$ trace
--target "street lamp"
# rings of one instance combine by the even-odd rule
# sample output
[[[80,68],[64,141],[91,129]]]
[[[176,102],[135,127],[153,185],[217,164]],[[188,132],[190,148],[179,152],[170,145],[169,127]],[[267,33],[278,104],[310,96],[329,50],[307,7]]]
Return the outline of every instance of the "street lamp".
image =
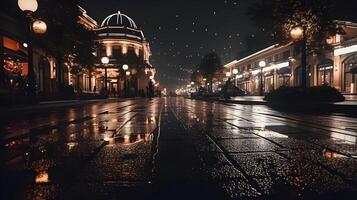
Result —
[[[260,72],[260,95],[262,96],[264,95],[263,84],[263,69],[266,65],[266,62],[265,61],[261,61],[259,62]]]
[[[47,30],[47,24],[43,21],[39,19],[38,19],[34,21],[32,25],[32,29],[34,33],[39,34],[44,34]]]
[[[102,56],[101,61],[104,66],[105,70],[105,75],[104,80],[105,84],[104,87],[106,92],[107,90],[107,66],[109,62],[109,58],[107,57],[103,57]]]
[[[18,0],[18,5],[21,10],[25,12],[31,12],[31,13],[36,11],[38,8],[38,4],[37,0]]]
[[[46,23],[41,20],[36,20],[32,17],[32,13],[36,11],[38,8],[38,4],[37,0],[18,0],[18,6],[25,14],[27,19],[28,25],[28,34],[27,32],[28,39],[28,43],[26,43],[26,44],[28,48],[28,81],[27,79],[28,85],[28,94],[29,102],[32,103],[37,102],[36,85],[35,75],[33,63],[33,57],[32,38],[32,34],[33,32],[37,34],[43,34],[47,31],[47,27]]]
[[[234,85],[236,88],[237,83],[236,85],[236,76],[238,73],[238,69],[233,69],[234,81]]]
[[[291,29],[293,30],[290,31],[290,35],[294,42],[300,42],[301,48],[301,77],[301,83],[303,88],[306,88],[306,63],[307,65],[306,60],[306,36],[305,31],[302,26],[298,26]]]
[[[127,78],[128,77],[125,77],[130,75],[130,71],[126,71],[130,68],[129,67],[127,64],[125,64],[122,66],[122,70],[123,69],[125,73],[124,78],[124,97],[127,97]]]

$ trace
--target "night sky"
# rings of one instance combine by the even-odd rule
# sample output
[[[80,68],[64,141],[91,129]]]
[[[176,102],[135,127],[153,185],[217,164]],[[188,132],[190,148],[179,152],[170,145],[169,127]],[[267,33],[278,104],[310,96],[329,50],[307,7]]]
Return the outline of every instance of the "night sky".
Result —
[[[157,70],[156,80],[170,89],[174,89],[177,85],[183,85],[188,83],[192,72],[200,62],[202,56],[212,51],[217,52],[220,56],[223,64],[230,62],[238,56],[240,52],[249,47],[245,45],[247,38],[254,39],[259,34],[265,34],[265,28],[256,26],[247,14],[249,7],[262,0],[82,0],[81,6],[87,10],[88,14],[100,24],[104,18],[110,14],[120,11],[130,16],[143,31],[150,44],[153,55],[151,61],[153,65]],[[270,45],[271,41],[268,40],[260,41],[261,46]],[[339,5],[347,12],[350,10],[348,5]],[[342,18],[347,15],[356,15],[350,12],[346,14],[341,14]]]

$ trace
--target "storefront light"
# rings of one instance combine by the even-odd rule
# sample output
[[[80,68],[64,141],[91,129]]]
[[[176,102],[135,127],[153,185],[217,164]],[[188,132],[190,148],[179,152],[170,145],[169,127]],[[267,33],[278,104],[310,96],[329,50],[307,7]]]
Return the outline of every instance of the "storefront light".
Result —
[[[27,48],[28,46],[28,44],[24,42],[23,45],[23,47]]]
[[[273,65],[263,68],[263,72],[264,72],[276,69],[280,69],[286,67],[290,66],[289,65],[289,62],[284,62],[282,63],[278,63],[280,64]]]

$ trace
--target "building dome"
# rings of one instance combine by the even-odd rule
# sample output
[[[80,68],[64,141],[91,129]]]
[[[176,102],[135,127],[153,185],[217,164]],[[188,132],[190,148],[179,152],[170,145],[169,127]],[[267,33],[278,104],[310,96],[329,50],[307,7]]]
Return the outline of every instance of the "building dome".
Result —
[[[102,22],[100,27],[96,29],[96,32],[99,39],[106,39],[110,40],[115,39],[124,39],[130,41],[135,41],[140,43],[146,40],[144,35],[141,29],[138,28],[136,24],[129,16],[118,11],[117,13],[114,13],[106,17]]]
[[[110,26],[120,26],[129,27],[134,29],[138,29],[135,22],[128,16],[127,15],[122,13],[119,10],[118,12],[110,15],[105,18],[101,24],[101,27]]]

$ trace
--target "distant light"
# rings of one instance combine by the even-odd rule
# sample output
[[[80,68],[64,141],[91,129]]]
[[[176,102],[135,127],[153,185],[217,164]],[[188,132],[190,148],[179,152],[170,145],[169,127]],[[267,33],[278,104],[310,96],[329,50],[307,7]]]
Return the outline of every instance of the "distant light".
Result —
[[[289,67],[289,62],[284,62],[282,63],[281,63],[267,67],[263,69],[263,73],[264,72],[275,69],[279,69],[287,67]]]
[[[266,66],[266,62],[264,61],[260,61],[259,63],[259,67],[265,67]]]
[[[108,64],[109,62],[109,58],[107,57],[102,57],[101,60],[102,64]]]
[[[130,71],[126,71],[126,75],[129,76],[130,75]]]
[[[234,75],[238,73],[238,69],[233,69],[233,73]]]
[[[230,72],[226,72],[226,77],[230,77],[231,75],[231,73]]]
[[[47,29],[47,25],[44,21],[40,20],[35,20],[32,25],[32,26],[34,33],[38,34],[42,34],[46,33]]]
[[[128,71],[129,66],[126,64],[125,63],[122,67],[122,69],[126,71],[127,69]]]
[[[23,47],[27,48],[28,46],[28,44],[24,42],[23,45]]]
[[[253,70],[252,73],[252,75],[256,75],[260,73],[260,70],[258,68],[257,70]]]
[[[194,85],[194,82],[191,82],[191,85]]]
[[[344,55],[350,53],[357,52],[357,45],[353,45],[351,46],[346,47],[342,48],[339,48],[334,50],[334,55],[337,56]]]
[[[154,76],[150,76],[149,79],[153,80],[154,78]]]
[[[38,5],[37,0],[18,0],[18,4],[19,8],[23,11],[27,11],[34,12],[38,9]]]
[[[296,41],[299,40],[301,40],[302,39],[304,35],[304,31],[302,27],[298,26],[299,27],[294,27],[290,32],[291,38]]]

